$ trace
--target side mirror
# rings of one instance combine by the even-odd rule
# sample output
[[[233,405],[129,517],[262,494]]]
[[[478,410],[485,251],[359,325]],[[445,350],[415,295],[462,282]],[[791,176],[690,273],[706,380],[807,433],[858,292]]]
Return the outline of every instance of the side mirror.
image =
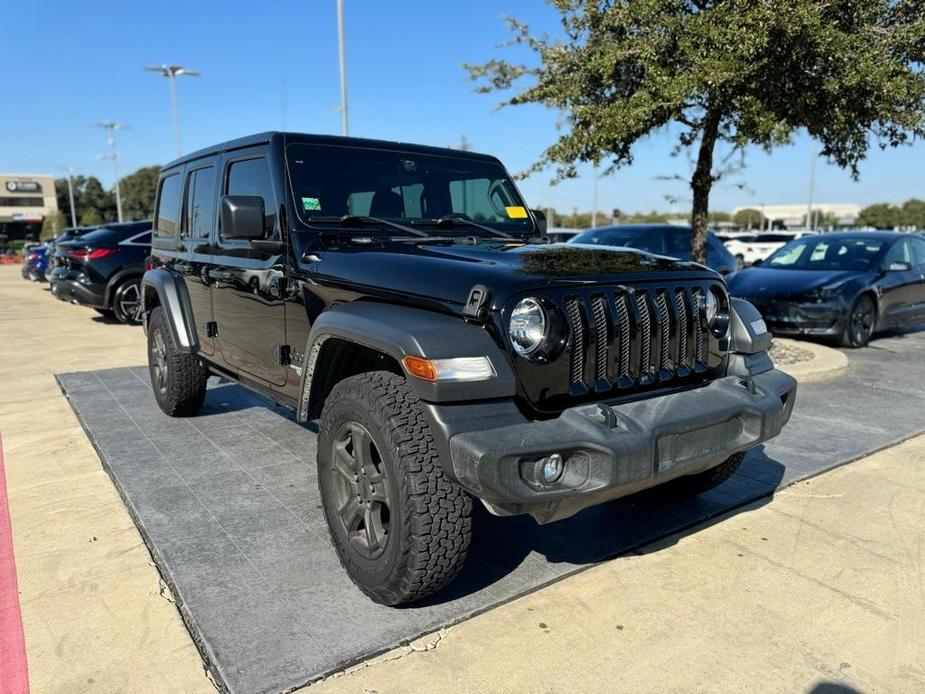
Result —
[[[889,272],[908,272],[913,268],[909,262],[901,261],[894,261],[887,268]]]
[[[762,264],[764,260],[759,258],[752,262],[752,266],[758,266]]]
[[[538,233],[542,235],[546,235],[548,226],[547,219],[544,211],[536,209],[531,210],[536,223]]]
[[[224,195],[221,200],[220,220],[221,226],[221,234],[224,239],[237,240],[248,240],[263,239],[265,235],[265,213],[263,197],[257,196]]]

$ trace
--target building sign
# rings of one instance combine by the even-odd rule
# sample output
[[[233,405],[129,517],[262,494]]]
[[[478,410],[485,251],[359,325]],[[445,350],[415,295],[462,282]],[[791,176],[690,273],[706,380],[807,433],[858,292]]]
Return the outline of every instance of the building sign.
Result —
[[[38,182],[32,181],[15,181],[10,180],[6,181],[6,188],[9,192],[32,193],[42,193],[42,188]]]

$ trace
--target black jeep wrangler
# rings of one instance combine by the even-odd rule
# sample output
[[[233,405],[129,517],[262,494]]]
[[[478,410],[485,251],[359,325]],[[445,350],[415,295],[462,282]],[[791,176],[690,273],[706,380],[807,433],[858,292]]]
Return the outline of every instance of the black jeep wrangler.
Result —
[[[151,265],[142,282],[152,388],[162,410],[172,416],[194,416],[203,405],[209,375],[230,377],[293,409],[302,423],[320,417],[317,462],[322,502],[334,547],[352,580],[375,601],[393,605],[425,597],[453,579],[464,561],[470,538],[472,496],[497,515],[530,513],[540,524],[555,521],[593,505],[667,482],[683,495],[711,489],[734,473],[747,450],[777,435],[792,413],[796,383],[774,367],[767,353],[771,337],[752,305],[729,297],[721,277],[703,266],[630,249],[546,243],[544,216],[528,209],[501,162],[486,155],[398,143],[270,132],[232,141],[178,159],[160,171]]]

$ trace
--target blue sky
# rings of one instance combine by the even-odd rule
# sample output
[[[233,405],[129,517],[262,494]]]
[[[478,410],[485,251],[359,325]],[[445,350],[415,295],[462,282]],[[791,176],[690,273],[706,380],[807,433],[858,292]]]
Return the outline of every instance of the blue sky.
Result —
[[[72,3],[32,0],[8,4],[4,11],[4,103],[0,113],[0,170],[60,174],[63,165],[112,183],[111,164],[95,158],[106,151],[105,132],[89,127],[94,121],[115,120],[131,126],[118,134],[123,173],[174,157],[167,80],[141,70],[145,64],[178,63],[201,70],[203,76],[178,80],[184,152],[241,135],[271,129],[339,134],[340,129],[335,0],[303,0],[299,2],[90,2]],[[471,0],[464,2],[346,0],[346,15],[351,134],[445,146],[457,143],[464,134],[474,149],[498,155],[512,172],[526,168],[555,137],[557,113],[531,106],[496,110],[497,95],[477,95],[460,65],[498,56],[497,44],[509,37],[502,17],[510,14],[540,30],[558,32],[557,12],[539,0]],[[673,140],[662,132],[637,145],[635,165],[598,182],[599,209],[688,211],[690,194],[683,184],[659,180],[658,176],[689,173],[688,160],[669,156]],[[925,147],[921,142],[906,149],[871,152],[855,184],[846,173],[818,161],[816,202],[900,202],[912,196],[924,197]],[[729,209],[737,205],[801,203],[808,197],[811,142],[798,137],[793,146],[772,153],[749,151],[743,189],[722,185],[713,192],[712,209]],[[537,174],[520,184],[531,206],[591,209],[592,189],[590,169],[581,179],[549,187],[550,174]]]

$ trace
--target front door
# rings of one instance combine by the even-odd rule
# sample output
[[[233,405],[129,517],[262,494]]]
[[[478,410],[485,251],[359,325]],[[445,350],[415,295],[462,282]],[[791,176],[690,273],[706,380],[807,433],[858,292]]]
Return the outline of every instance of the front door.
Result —
[[[212,261],[214,231],[217,207],[218,189],[217,160],[206,160],[187,172],[179,243],[177,268],[183,276],[190,300],[196,332],[201,351],[211,356],[214,352],[214,338],[211,328],[213,318],[211,289],[208,274]]]
[[[921,273],[916,266],[910,239],[901,239],[888,250],[883,262],[885,273],[882,283],[881,311],[883,315],[885,325],[894,326],[903,325],[914,319],[920,307]],[[906,270],[887,270],[894,263],[906,263],[910,269]]]
[[[219,219],[218,235],[209,276],[212,283],[213,314],[217,332],[217,342],[224,361],[231,368],[276,385],[285,385],[287,368],[281,361],[282,348],[285,343],[285,307],[283,285],[285,254],[253,246],[249,241],[227,240],[222,237]],[[223,179],[222,194],[256,196],[263,197],[265,210],[265,239],[278,239],[281,234],[276,212],[277,206],[267,157],[260,153],[250,153],[226,160]]]

